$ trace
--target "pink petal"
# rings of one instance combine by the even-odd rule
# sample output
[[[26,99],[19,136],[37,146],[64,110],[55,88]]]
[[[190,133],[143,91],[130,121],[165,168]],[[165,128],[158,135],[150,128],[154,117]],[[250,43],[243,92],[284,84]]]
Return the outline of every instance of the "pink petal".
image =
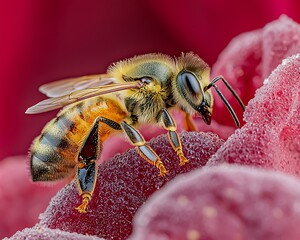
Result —
[[[177,178],[165,187],[164,191],[158,192],[151,197],[134,218],[133,234],[130,240],[170,239],[174,240],[187,239],[199,240],[204,239],[247,239],[264,240],[268,239],[277,240],[281,239],[298,240],[300,236],[299,222],[300,218],[300,182],[294,178],[280,173],[252,168],[232,166],[222,166],[197,170]]]
[[[190,162],[184,166],[180,167],[178,158],[171,147],[166,135],[162,135],[151,140],[149,144],[161,158],[169,172],[166,177],[159,177],[157,169],[138,156],[135,150],[130,150],[123,154],[117,155],[99,166],[97,183],[93,197],[88,207],[86,214],[80,214],[74,208],[80,204],[81,199],[78,195],[77,189],[74,181],[60,192],[52,200],[46,212],[41,215],[40,225],[49,227],[53,229],[56,228],[66,231],[94,235],[105,238],[124,239],[130,235],[132,228],[132,218],[139,207],[156,191],[164,186],[169,181],[177,175],[187,172],[204,165],[212,154],[218,149],[223,142],[216,135],[210,134],[191,132],[192,133],[183,132],[180,136],[184,147],[183,151]]]
[[[262,55],[263,62],[262,71],[262,77],[264,78],[268,77],[273,70],[280,64],[282,60],[292,55],[300,52],[300,25],[291,19],[284,15],[282,15],[279,19],[268,24],[264,27],[262,35],[263,42],[262,43],[263,54]]]
[[[25,156],[18,156],[7,158],[0,162],[0,174],[1,178],[0,185],[0,238],[6,237],[11,235],[17,231],[26,227],[30,227],[38,222],[38,215],[45,210],[50,200],[63,185],[63,182],[55,185],[52,182],[51,187],[44,184],[38,184],[31,181],[29,170],[28,161]]]
[[[245,118],[247,124],[232,135],[209,161],[208,165],[217,164],[223,162],[256,165],[277,169],[293,174],[299,175],[300,171],[300,102],[300,55],[298,54],[283,61],[283,63],[277,67],[265,82],[266,84],[257,91],[254,99],[252,99],[246,109]]]
[[[11,240],[25,240],[29,239],[48,240],[56,239],[63,240],[104,240],[103,238],[99,238],[95,236],[89,236],[81,234],[65,232],[58,229],[51,229],[44,227],[37,226],[32,228],[27,228],[21,231],[19,231],[10,238],[8,239]]]
[[[225,78],[237,92],[245,104],[253,97],[256,89],[262,86],[264,78],[268,76],[281,62],[281,61],[287,57],[300,52],[300,25],[284,15],[278,19],[268,24],[262,29],[242,34],[234,38],[219,56],[218,60],[213,67],[212,76],[223,75]],[[215,93],[214,118],[216,121],[231,125],[233,124],[232,120],[219,97]],[[240,119],[242,115],[242,110],[224,85],[220,83],[219,87],[235,110]]]

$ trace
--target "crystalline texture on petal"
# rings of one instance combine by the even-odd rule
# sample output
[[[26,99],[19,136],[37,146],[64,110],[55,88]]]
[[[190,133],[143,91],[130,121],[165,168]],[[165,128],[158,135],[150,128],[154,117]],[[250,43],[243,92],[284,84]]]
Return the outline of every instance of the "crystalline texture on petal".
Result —
[[[284,171],[296,175],[300,176],[300,78],[300,54],[288,58],[272,72],[267,83],[257,90],[255,97],[251,100],[246,108],[244,118],[247,123],[227,140],[214,156],[209,160],[208,165],[218,164],[222,162],[247,164],[271,168]]]
[[[81,234],[66,232],[62,231],[58,229],[51,229],[44,227],[39,226],[31,228],[27,228],[21,231],[19,231],[10,238],[6,239],[9,240],[24,240],[28,239],[49,240],[56,239],[63,240],[104,240],[103,238],[99,238],[95,236],[89,236]]]
[[[132,228],[132,219],[137,209],[156,191],[161,191],[166,183],[178,175],[203,166],[211,156],[220,147],[223,142],[216,135],[209,133],[184,132],[180,134],[183,147],[183,152],[189,161],[185,166],[179,166],[179,160],[171,146],[166,135],[162,135],[151,140],[149,144],[160,157],[165,166],[169,172],[166,177],[160,177],[158,169],[148,163],[139,156],[135,150],[130,150],[123,154],[117,155],[99,166],[97,183],[92,200],[88,206],[87,213],[83,214],[78,213],[74,208],[79,204],[81,200],[78,194],[74,181],[60,192],[52,200],[48,208],[40,217],[41,218],[40,225],[52,228],[56,228],[66,231],[94,235],[108,239],[125,239],[130,235]]]
[[[262,36],[263,41],[262,43],[263,53],[262,57],[263,61],[262,76],[264,78],[268,76],[281,62],[284,59],[292,55],[300,52],[300,25],[291,19],[284,15],[282,15],[279,19],[268,24],[264,28]]]
[[[273,70],[286,58],[295,54],[300,53],[300,25],[288,17],[283,15],[279,19],[267,24],[264,28],[250,32],[244,33],[234,38],[219,56],[218,60],[213,67],[212,76],[223,75],[237,92],[245,104],[253,97],[256,89],[263,85],[263,82],[267,82],[266,78],[270,75]],[[218,96],[215,96],[214,117],[218,122],[232,124],[230,117],[224,119],[225,114],[222,101],[218,101]],[[219,88],[226,96],[239,116],[243,113],[233,98],[224,85],[220,84]]]
[[[299,223],[300,219],[300,184],[299,180],[287,175],[273,171],[269,171],[247,167],[235,166],[231,165],[199,169],[172,181],[164,190],[153,195],[138,212],[134,219],[133,233],[129,240],[145,240],[168,239],[172,240],[189,239],[253,239],[257,240],[274,239],[281,239],[298,240],[300,235]]]

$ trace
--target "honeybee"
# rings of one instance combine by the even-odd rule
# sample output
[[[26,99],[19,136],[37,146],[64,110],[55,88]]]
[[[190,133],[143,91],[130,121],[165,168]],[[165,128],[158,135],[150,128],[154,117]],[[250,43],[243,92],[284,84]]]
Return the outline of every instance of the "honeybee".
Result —
[[[123,131],[130,141],[135,147],[140,156],[158,169],[160,177],[166,175],[167,171],[160,158],[146,142],[136,127],[141,124],[149,123],[158,124],[167,130],[170,143],[179,158],[179,164],[184,166],[188,161],[182,151],[182,146],[176,130],[176,124],[168,110],[178,108],[184,112],[184,122],[187,130],[191,131],[196,129],[191,117],[195,113],[199,113],[207,124],[211,123],[213,104],[212,87],[215,89],[229,110],[237,126],[239,126],[239,121],[233,109],[214,83],[220,80],[226,85],[244,110],[244,105],[241,99],[222,76],[217,77],[210,82],[210,68],[201,58],[192,53],[183,54],[177,58],[172,58],[166,55],[157,53],[136,56],[113,64],[109,67],[106,74],[92,75],[62,80],[42,85],[39,89],[42,93],[46,94],[49,98],[27,109],[26,113],[35,114],[63,107],[56,117],[45,126],[40,136],[35,139],[31,147],[31,173],[33,181],[53,181],[74,175],[74,170],[79,193],[82,197],[82,202],[76,209],[81,213],[85,213],[88,204],[91,200],[95,186],[97,173],[96,160],[100,158],[103,143],[111,134]]]

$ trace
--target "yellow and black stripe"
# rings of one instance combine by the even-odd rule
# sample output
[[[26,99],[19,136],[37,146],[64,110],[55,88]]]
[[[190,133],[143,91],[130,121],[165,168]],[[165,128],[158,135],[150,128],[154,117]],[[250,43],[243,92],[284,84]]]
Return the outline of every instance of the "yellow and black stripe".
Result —
[[[78,161],[78,153],[84,141],[91,129],[96,118],[100,116],[109,118],[119,122],[127,116],[127,113],[122,110],[117,101],[108,98],[98,97],[71,105],[63,109],[62,110],[55,119],[51,120],[44,128],[41,135],[35,139],[31,147],[31,172],[33,181],[51,181],[64,178],[74,173],[74,169]],[[113,130],[104,124],[101,128],[100,141],[104,141],[110,134]]]

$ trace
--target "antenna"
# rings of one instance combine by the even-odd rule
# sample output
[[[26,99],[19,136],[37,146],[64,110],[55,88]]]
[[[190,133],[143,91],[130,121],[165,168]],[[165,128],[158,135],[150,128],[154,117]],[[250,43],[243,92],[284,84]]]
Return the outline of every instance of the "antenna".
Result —
[[[240,127],[240,123],[236,115],[236,114],[231,106],[222,93],[215,84],[217,81],[221,80],[230,91],[238,102],[244,111],[245,109],[245,108],[244,104],[240,98],[230,85],[224,78],[223,76],[218,76],[212,80],[209,85],[207,85],[204,89],[204,91],[206,91],[212,87],[214,88],[226,106],[233,118],[237,126]]]

